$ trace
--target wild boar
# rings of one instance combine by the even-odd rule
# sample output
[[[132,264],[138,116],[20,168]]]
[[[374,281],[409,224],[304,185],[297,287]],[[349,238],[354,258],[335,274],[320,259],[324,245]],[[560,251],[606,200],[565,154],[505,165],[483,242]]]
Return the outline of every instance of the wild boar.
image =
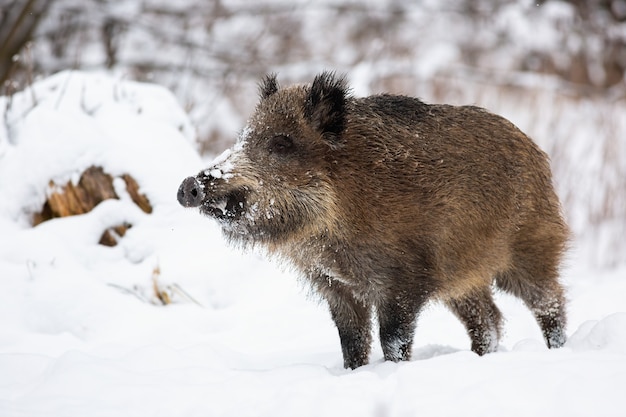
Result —
[[[316,76],[311,84],[280,88],[275,75],[266,76],[260,85],[260,101],[235,145],[206,169],[182,182],[177,199],[184,207],[199,207],[200,212],[218,220],[227,239],[244,247],[258,246],[294,265],[327,303],[339,334],[346,369],[367,364],[372,340],[372,314],[376,314],[385,360],[409,360],[418,315],[428,300],[441,300],[465,324],[473,351],[480,355],[496,350],[501,331],[502,317],[492,298],[492,285],[522,299],[535,316],[549,348],[564,345],[566,320],[564,290],[559,281],[559,266],[569,236],[553,186],[548,158],[529,137],[504,118],[474,106],[431,105],[407,96],[385,94],[354,98],[344,78],[327,71]]]

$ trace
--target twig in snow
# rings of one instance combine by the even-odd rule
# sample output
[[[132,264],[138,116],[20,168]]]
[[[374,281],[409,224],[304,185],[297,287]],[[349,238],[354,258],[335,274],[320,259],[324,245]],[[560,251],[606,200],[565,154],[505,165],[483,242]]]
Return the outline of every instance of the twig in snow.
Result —
[[[123,293],[132,295],[139,299],[141,301],[146,303],[150,303],[150,301],[139,291],[137,287],[133,287],[132,289],[119,285],[112,283],[108,283],[107,285],[120,291]]]
[[[181,287],[177,284],[175,283],[167,287],[169,290],[175,293],[193,303],[203,308],[205,307],[195,299],[187,292]]]

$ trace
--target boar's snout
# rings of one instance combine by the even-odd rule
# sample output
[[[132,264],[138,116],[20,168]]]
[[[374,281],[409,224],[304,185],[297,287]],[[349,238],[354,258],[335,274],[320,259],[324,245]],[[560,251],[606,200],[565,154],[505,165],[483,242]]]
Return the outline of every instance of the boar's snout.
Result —
[[[187,207],[196,207],[200,206],[204,198],[204,193],[203,188],[195,177],[187,177],[182,183],[179,188],[177,196],[178,201],[182,206]]]

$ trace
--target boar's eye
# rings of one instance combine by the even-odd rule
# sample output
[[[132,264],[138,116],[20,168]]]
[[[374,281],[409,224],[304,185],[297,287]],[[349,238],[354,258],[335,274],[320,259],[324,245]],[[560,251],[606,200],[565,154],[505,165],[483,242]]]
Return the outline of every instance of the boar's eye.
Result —
[[[274,153],[280,155],[284,155],[289,153],[293,150],[294,146],[293,139],[286,135],[277,135],[271,138],[269,142],[269,152]]]

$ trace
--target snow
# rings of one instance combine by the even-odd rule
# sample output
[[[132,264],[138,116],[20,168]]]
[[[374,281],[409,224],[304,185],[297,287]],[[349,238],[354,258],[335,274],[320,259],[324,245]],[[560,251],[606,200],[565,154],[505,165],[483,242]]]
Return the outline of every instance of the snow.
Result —
[[[579,249],[573,250],[563,275],[569,298],[569,340],[563,349],[548,350],[529,311],[515,298],[498,293],[496,300],[506,319],[505,334],[497,352],[479,358],[469,350],[469,340],[457,319],[440,305],[431,305],[419,318],[412,361],[401,363],[383,362],[381,347],[375,341],[370,364],[353,371],[344,369],[338,337],[327,309],[308,296],[293,273],[253,253],[242,253],[226,246],[216,223],[178,205],[175,194],[182,179],[210,166],[195,151],[193,127],[170,93],[160,87],[120,80],[98,73],[62,72],[12,97],[0,99],[3,116],[0,129],[0,316],[0,416],[26,416],[407,416],[418,415],[433,416],[625,416],[626,356],[626,268],[596,269],[585,263]],[[30,215],[42,206],[51,178],[58,184],[77,179],[89,165],[98,165],[114,176],[130,172],[154,206],[153,214],[143,213],[122,191],[120,200],[107,200],[85,215],[50,220],[31,228]],[[97,245],[101,231],[122,221],[134,224],[115,248]],[[153,289],[155,285],[169,293],[174,303],[160,306]]]

